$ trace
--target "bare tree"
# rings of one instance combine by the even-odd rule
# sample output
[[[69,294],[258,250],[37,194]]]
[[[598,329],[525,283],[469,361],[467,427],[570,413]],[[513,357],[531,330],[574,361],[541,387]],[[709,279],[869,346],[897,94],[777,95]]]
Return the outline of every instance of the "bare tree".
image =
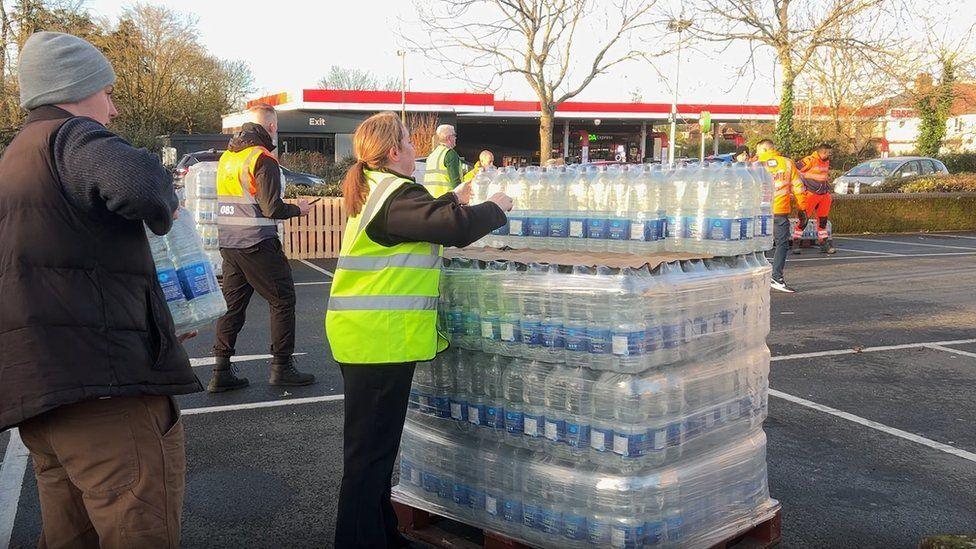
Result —
[[[326,76],[319,80],[318,85],[325,89],[346,90],[376,90],[387,91],[400,90],[401,86],[400,79],[390,77],[382,79],[368,71],[356,68],[349,68],[333,65]]]
[[[717,42],[742,41],[749,43],[751,54],[748,63],[754,63],[757,49],[764,47],[772,49],[779,68],[780,98],[780,112],[776,134],[780,147],[785,151],[790,151],[793,136],[794,92],[796,81],[817,59],[817,54],[827,50],[843,51],[850,55],[856,51],[886,51],[892,26],[887,27],[881,22],[898,7],[899,0],[697,0],[700,13],[695,19],[690,31],[692,35],[700,39]]]
[[[435,145],[436,139],[436,129],[438,125],[438,119],[436,115],[432,113],[410,113],[407,117],[406,124],[409,130],[411,140],[414,146],[417,157],[425,157],[431,152]]]
[[[654,0],[415,0],[420,22],[419,28],[423,38],[404,37],[411,47],[450,70],[452,76],[461,78],[479,89],[494,89],[508,75],[522,76],[540,102],[540,163],[551,158],[554,115],[559,105],[581,93],[596,77],[625,62],[648,57],[646,52],[628,43],[634,33],[655,24],[651,17]],[[584,32],[596,39],[596,45],[581,46],[577,41]]]

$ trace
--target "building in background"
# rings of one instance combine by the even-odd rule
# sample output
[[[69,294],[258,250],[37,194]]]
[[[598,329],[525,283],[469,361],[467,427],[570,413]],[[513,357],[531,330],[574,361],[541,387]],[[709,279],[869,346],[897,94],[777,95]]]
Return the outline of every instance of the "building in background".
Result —
[[[909,94],[904,94],[889,99],[883,102],[884,110],[880,121],[881,135],[887,140],[891,156],[911,154],[915,151],[921,123]],[[955,83],[954,90],[954,100],[947,123],[946,136],[942,149],[944,153],[976,152],[976,82]],[[921,74],[920,79],[928,76]]]
[[[352,154],[352,135],[358,124],[376,112],[389,111],[436,115],[438,124],[453,124],[458,132],[458,151],[464,158],[475,158],[482,149],[492,150],[499,165],[517,165],[538,163],[539,111],[537,102],[496,100],[493,94],[406,92],[406,104],[401,105],[401,93],[397,91],[353,91],[306,89],[261,97],[249,103],[266,102],[276,107],[279,121],[279,152],[317,151],[337,160]],[[557,111],[553,137],[553,156],[575,162],[585,158],[591,161],[658,161],[667,154],[667,124],[671,107],[668,103],[598,102],[564,102]],[[698,114],[705,110],[712,114],[715,141],[729,140],[729,148],[735,145],[737,133],[728,125],[746,121],[775,120],[779,108],[771,105],[725,105],[679,104],[680,122],[697,125]],[[245,119],[244,113],[233,113],[223,117],[223,132],[232,134]]]

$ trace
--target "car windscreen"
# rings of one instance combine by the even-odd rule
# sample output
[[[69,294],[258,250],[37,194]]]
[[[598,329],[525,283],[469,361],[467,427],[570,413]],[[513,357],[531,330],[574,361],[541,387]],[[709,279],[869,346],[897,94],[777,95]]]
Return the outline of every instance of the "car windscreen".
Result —
[[[886,159],[888,160],[875,160],[863,163],[851,169],[844,175],[858,177],[886,177],[891,175],[896,168],[902,164],[905,160]]]

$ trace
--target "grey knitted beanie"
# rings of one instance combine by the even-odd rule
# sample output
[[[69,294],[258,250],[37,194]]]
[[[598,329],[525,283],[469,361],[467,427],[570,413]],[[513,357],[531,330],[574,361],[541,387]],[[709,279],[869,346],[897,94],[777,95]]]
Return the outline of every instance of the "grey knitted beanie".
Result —
[[[22,48],[17,69],[20,88],[21,107],[31,109],[39,106],[77,102],[114,83],[116,76],[108,59],[90,43],[78,37],[62,33],[44,31],[32,34]]]

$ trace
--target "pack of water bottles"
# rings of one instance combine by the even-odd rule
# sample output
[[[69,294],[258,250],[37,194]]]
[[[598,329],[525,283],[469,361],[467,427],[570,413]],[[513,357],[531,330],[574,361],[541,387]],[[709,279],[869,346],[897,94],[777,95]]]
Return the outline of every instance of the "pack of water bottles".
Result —
[[[773,516],[777,505],[769,498],[766,473],[764,432],[758,428],[720,448],[642,475],[627,475],[598,464],[584,463],[505,445],[490,439],[471,439],[463,434],[409,422],[404,429],[400,462],[400,482],[395,492],[398,501],[501,533],[516,540],[543,547],[606,547],[627,548],[650,547],[708,547]]]
[[[158,236],[146,229],[159,281],[176,326],[177,333],[186,333],[207,326],[226,312],[226,305],[210,259],[206,253],[190,212],[182,207],[171,231],[165,236]]]
[[[727,354],[734,347],[741,348],[763,343],[769,329],[769,264],[760,253],[730,257],[665,261],[653,266],[637,255],[637,262],[616,262],[617,267],[557,263],[562,260],[581,259],[581,254],[464,250],[444,262],[439,317],[444,332],[462,349],[589,368],[595,370],[635,374],[654,367]],[[550,263],[528,262],[533,257]]]
[[[218,162],[199,162],[189,167],[184,179],[185,207],[189,211],[194,222],[205,252],[210,259],[216,274],[221,276],[222,259],[219,252],[219,245],[217,221],[218,210],[216,177]]]
[[[514,198],[514,209],[508,214],[508,223],[477,243],[481,246],[644,254],[659,252],[687,252],[705,255],[735,255],[771,249],[772,245],[772,178],[760,164],[714,163],[663,168],[659,165],[568,166],[485,169],[473,180],[474,203],[483,202],[498,191]]]

